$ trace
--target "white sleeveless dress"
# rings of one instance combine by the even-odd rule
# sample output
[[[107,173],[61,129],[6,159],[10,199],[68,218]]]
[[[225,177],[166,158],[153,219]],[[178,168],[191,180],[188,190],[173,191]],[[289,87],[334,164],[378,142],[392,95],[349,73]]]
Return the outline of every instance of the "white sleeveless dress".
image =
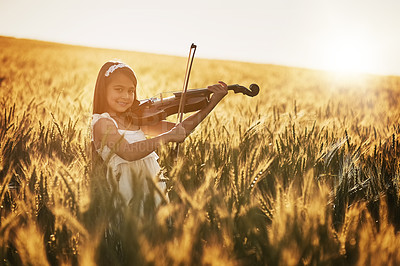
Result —
[[[157,161],[159,157],[154,151],[143,158],[135,161],[128,161],[123,159],[119,156],[111,151],[111,149],[106,145],[97,150],[97,151],[104,161],[108,162],[108,166],[111,168],[112,178],[107,171],[107,179],[114,178],[118,185],[117,187],[126,204],[129,205],[134,196],[134,185],[138,183],[134,178],[141,178],[141,182],[143,185],[143,192],[144,196],[149,195],[149,186],[153,186],[146,179],[147,176],[153,178],[154,182],[165,196],[166,186],[164,181],[161,169]],[[115,120],[107,113],[103,113],[101,114],[93,114],[92,121],[92,131],[93,133],[93,128],[96,122],[103,118],[109,119],[113,121],[119,132],[126,140],[129,144],[139,141],[145,140],[147,138],[141,129],[135,131],[119,129]],[[158,193],[155,193],[155,205],[157,206],[161,203],[162,199]]]

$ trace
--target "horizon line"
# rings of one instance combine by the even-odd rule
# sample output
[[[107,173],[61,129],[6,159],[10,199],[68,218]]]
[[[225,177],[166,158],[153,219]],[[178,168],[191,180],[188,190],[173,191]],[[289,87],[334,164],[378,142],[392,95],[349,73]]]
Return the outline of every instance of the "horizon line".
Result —
[[[400,77],[400,74],[392,73],[387,74],[379,73],[375,73],[359,71],[340,71],[329,69],[320,68],[286,64],[284,64],[277,62],[264,62],[251,60],[237,59],[231,59],[214,57],[197,57],[198,59],[205,60],[227,61],[233,62],[253,64],[274,66],[290,68],[295,68],[313,71],[317,71],[326,72],[334,74],[347,75],[364,75],[379,76],[396,77]],[[120,47],[114,46],[116,47],[99,46],[88,44],[79,43],[73,42],[63,42],[54,40],[46,39],[39,39],[30,37],[16,36],[4,35],[0,35],[0,38],[9,38],[21,40],[41,42],[54,44],[61,45],[73,46],[86,48],[99,49],[112,50],[130,52],[142,53],[155,55],[166,56],[179,57],[186,58],[186,56],[182,54],[176,53],[165,53],[153,51],[137,50],[131,50],[126,48]]]

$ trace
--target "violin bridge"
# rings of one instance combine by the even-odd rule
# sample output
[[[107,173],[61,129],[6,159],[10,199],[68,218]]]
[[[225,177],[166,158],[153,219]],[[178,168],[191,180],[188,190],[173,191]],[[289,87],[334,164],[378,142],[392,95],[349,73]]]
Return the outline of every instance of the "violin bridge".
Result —
[[[162,93],[160,93],[160,100],[162,104],[163,102],[163,100]]]

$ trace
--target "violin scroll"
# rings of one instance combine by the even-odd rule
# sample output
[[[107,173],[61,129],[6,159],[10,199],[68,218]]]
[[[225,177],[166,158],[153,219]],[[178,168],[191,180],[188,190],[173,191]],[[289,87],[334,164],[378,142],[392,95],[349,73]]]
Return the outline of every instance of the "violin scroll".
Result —
[[[232,85],[230,85],[228,86],[228,90],[232,90],[236,93],[241,93],[251,97],[258,95],[259,91],[260,90],[258,85],[256,84],[251,84],[249,87],[249,89],[243,86],[236,84]]]

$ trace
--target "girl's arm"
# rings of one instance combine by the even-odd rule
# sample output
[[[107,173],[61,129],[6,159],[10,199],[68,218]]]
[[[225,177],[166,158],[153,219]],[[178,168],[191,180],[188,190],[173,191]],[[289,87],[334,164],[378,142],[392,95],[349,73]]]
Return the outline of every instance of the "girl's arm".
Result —
[[[128,161],[133,161],[138,160],[146,156],[162,145],[169,142],[181,142],[185,139],[186,135],[185,129],[180,125],[179,125],[164,133],[152,138],[129,144],[119,133],[115,125],[110,119],[102,118],[94,125],[93,132],[94,142],[96,149],[100,148],[102,145],[106,145],[122,158]]]
[[[213,94],[208,105],[207,106],[196,113],[188,117],[181,123],[182,125],[185,129],[187,134],[190,134],[195,127],[203,120],[226,95],[228,93],[227,86],[228,85],[221,81],[219,81],[219,84],[212,85],[207,87]]]
[[[181,123],[184,128],[188,134],[205,118],[222,99],[227,93],[227,86],[224,82],[220,81],[219,84],[212,85],[207,87],[213,94],[208,105],[204,108],[199,111],[188,117]],[[141,128],[146,135],[153,135],[151,136],[159,135],[168,131],[172,129],[175,125],[174,123],[166,121],[161,121],[156,124],[149,126],[142,126]]]
[[[147,135],[152,136],[156,136],[164,133],[169,131],[170,130],[174,127],[175,127],[175,123],[163,120],[153,125],[140,126],[141,130]]]

